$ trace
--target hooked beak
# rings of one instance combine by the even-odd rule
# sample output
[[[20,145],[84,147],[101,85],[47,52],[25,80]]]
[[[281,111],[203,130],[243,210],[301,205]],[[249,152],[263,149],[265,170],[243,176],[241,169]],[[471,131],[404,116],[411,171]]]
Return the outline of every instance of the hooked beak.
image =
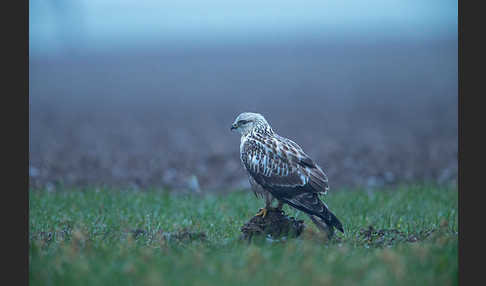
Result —
[[[230,130],[232,131],[233,130],[237,129],[238,127],[236,123],[233,123],[231,126]]]

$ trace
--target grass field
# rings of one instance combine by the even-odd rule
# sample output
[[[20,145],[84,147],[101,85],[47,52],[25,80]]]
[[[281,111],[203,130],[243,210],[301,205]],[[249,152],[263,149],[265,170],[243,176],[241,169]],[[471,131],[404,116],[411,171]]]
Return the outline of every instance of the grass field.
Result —
[[[248,191],[217,195],[175,194],[159,190],[141,191],[106,190],[102,189],[77,190],[73,189],[53,192],[38,190],[29,192],[29,285],[458,285],[458,195],[456,187],[446,188],[410,186],[396,189],[371,192],[365,191],[335,191],[325,197],[327,204],[343,222],[345,234],[338,233],[335,240],[326,243],[306,216],[285,206],[286,213],[304,220],[307,226],[303,235],[296,239],[265,240],[250,243],[239,240],[241,226],[256,213],[263,203]]]

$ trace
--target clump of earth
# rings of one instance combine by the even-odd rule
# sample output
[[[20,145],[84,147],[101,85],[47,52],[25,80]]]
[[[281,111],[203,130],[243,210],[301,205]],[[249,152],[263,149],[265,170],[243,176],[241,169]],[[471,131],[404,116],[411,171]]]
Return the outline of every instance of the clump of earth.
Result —
[[[293,217],[289,217],[282,211],[269,209],[265,217],[256,215],[253,217],[240,228],[242,233],[241,238],[242,239],[251,241],[252,239],[266,237],[271,237],[272,239],[276,239],[284,237],[292,237],[294,238],[299,236],[303,233],[305,226],[303,220],[298,220]]]

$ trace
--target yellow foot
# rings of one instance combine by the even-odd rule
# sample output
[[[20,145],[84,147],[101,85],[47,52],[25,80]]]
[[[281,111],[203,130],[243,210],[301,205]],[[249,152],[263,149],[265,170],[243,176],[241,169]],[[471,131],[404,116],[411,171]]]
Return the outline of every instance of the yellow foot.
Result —
[[[264,217],[266,216],[268,211],[267,208],[263,208],[254,216],[262,216],[262,218],[266,218]]]

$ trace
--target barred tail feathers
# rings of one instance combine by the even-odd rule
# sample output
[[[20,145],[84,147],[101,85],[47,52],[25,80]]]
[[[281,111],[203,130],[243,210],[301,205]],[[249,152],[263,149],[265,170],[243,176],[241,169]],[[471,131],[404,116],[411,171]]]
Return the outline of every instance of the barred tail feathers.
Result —
[[[316,225],[319,229],[324,231],[328,229],[332,234],[335,228],[344,233],[344,230],[340,221],[339,220],[318,197],[317,193],[304,193],[287,200],[286,201],[288,204],[308,214],[311,219]]]

